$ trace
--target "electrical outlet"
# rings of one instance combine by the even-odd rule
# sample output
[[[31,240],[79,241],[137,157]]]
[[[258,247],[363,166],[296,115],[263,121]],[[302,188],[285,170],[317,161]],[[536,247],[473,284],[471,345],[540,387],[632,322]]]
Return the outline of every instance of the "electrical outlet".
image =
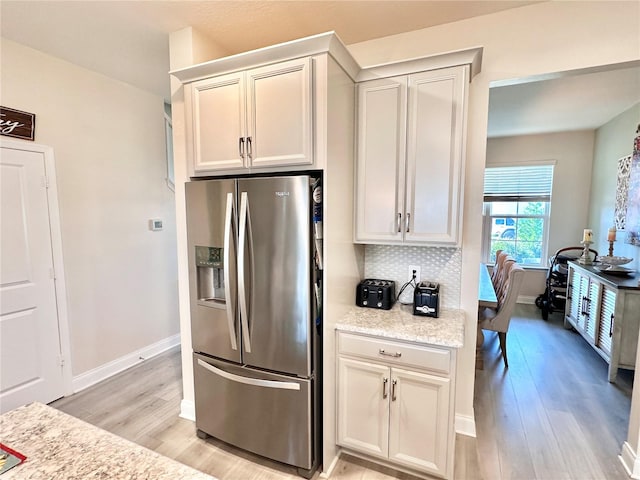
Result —
[[[413,276],[413,272],[415,271],[415,277],[416,275],[415,281],[416,283],[420,282],[421,276],[421,267],[417,265],[409,265],[408,268],[408,279],[411,280]]]

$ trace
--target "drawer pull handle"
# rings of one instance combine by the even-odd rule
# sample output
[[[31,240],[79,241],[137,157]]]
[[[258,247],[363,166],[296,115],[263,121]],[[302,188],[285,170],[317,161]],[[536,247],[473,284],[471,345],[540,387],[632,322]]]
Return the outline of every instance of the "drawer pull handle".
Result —
[[[401,357],[402,353],[400,352],[391,353],[387,353],[384,349],[379,349],[379,354],[381,355],[388,356],[392,357],[397,358]]]
[[[382,398],[385,399],[388,397],[387,390],[387,388],[388,378],[384,377],[386,378],[383,378],[383,394]]]
[[[395,380],[392,380],[392,401],[396,401],[396,390],[397,380],[393,379]]]
[[[613,333],[614,325],[614,317],[615,319],[613,312],[610,317],[610,326],[609,337],[612,337]]]

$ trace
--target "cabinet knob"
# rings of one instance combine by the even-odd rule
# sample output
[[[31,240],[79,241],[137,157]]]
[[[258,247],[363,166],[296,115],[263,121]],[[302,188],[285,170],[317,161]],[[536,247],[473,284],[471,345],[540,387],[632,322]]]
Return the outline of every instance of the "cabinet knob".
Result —
[[[396,401],[396,390],[397,380],[394,379],[392,382],[392,391],[391,393],[392,397],[392,401]]]
[[[384,377],[386,378],[383,378],[383,393],[382,398],[385,399],[388,397],[387,390],[387,388],[388,378]]]
[[[401,217],[402,217],[401,213],[398,213],[397,222],[397,232],[400,233],[401,231]]]
[[[252,139],[251,137],[247,137],[246,139],[247,145],[247,155],[250,159],[252,156]]]
[[[406,216],[406,233],[409,233],[410,231],[410,213],[407,213]]]

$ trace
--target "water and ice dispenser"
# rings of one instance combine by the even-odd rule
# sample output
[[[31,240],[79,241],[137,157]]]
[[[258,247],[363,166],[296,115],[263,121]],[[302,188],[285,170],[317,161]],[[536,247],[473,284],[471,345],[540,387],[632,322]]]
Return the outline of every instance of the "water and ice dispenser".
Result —
[[[223,248],[213,247],[195,246],[196,252],[195,258],[197,281],[197,294],[198,302],[225,303]]]

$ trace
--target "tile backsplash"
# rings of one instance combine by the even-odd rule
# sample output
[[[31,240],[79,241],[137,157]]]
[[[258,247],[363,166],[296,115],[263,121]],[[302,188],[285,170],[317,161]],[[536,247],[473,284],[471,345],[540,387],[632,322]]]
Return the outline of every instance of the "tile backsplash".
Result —
[[[460,302],[461,260],[461,250],[457,248],[404,246],[365,245],[365,277],[392,280],[396,281],[396,294],[408,279],[408,265],[419,265],[421,269],[421,280],[440,283],[440,308],[459,308]],[[412,289],[407,288],[399,300],[408,303],[413,302]]]

